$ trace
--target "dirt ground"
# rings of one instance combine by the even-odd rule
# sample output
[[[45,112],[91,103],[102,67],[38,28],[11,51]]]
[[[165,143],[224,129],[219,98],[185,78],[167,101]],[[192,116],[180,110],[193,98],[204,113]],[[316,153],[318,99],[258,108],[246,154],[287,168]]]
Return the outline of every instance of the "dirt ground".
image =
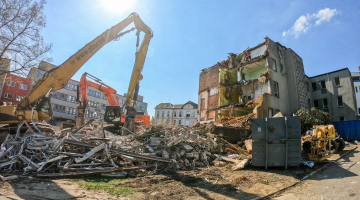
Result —
[[[287,187],[299,181],[301,178],[324,165],[326,163],[320,163],[311,168],[306,166],[292,167],[286,170],[283,167],[279,168],[270,168],[266,170],[262,168],[250,166],[243,170],[237,171],[231,171],[231,164],[221,167],[217,167],[213,166],[192,171],[179,171],[175,173],[161,174],[156,174],[126,178],[122,181],[117,182],[117,187],[121,187],[132,188],[132,193],[125,196],[121,194],[110,194],[101,189],[95,188],[88,190],[81,186],[87,179],[64,179],[48,180],[44,179],[28,178],[0,182],[0,199],[66,199],[160,199],[251,199],[257,197],[262,197]],[[339,153],[342,154],[355,147],[348,147],[343,151]],[[330,160],[338,158],[340,154],[335,154]]]

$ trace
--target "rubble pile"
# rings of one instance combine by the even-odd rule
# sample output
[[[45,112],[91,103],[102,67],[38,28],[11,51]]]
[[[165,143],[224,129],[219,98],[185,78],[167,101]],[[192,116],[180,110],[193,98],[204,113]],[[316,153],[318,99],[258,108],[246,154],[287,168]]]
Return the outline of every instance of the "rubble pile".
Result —
[[[91,131],[84,133],[77,133],[65,132],[65,137],[63,132],[57,135],[51,132],[41,132],[38,128],[34,129],[25,122],[18,126],[17,135],[12,135],[8,134],[5,140],[1,145],[0,154],[0,172],[2,181],[23,176],[52,177],[62,177],[83,175],[113,173],[113,172],[148,168],[157,166],[160,163],[170,163],[169,159],[158,158],[129,152],[116,149],[112,147],[113,143],[110,138],[103,138],[91,136]],[[20,134],[20,128],[25,124],[28,128],[25,134]]]
[[[114,134],[101,128],[83,132],[79,129],[75,130],[64,130],[58,133],[50,132],[42,132],[37,129],[33,129],[25,122],[20,124],[16,135],[8,135],[5,140],[1,145],[0,158],[0,173],[3,180],[24,176],[51,177],[61,177],[96,174],[107,174],[121,171],[151,168],[159,169],[160,164],[165,163],[166,169],[177,170],[191,170],[197,167],[206,167],[220,160],[228,162],[234,163],[234,170],[243,168],[249,161],[250,157],[250,153],[244,150],[246,145],[242,144],[243,147],[231,144],[210,132],[214,129],[214,123],[204,124],[197,124],[191,127],[180,126],[176,127],[148,126],[140,126],[136,133],[132,133],[122,136]],[[25,134],[20,134],[20,127],[26,125],[28,128]],[[229,157],[223,156],[228,154],[232,155]]]
[[[249,114],[244,116],[234,117],[222,117],[220,121],[224,126],[233,127],[242,128],[251,129],[251,118],[256,118],[256,114],[255,113],[251,113]]]

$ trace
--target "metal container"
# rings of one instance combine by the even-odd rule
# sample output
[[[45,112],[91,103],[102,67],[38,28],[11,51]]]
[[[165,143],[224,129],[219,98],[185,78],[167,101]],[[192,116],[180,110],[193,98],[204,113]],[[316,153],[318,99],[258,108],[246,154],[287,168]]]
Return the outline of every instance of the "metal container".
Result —
[[[265,166],[266,170],[270,166],[284,166],[286,170],[288,166],[298,166],[301,161],[301,126],[300,117],[281,117],[277,118],[270,118],[252,119],[252,164],[255,166]]]
[[[354,120],[350,121],[344,121],[332,122],[332,123],[334,126],[337,133],[345,140],[359,140],[360,138],[360,120]]]

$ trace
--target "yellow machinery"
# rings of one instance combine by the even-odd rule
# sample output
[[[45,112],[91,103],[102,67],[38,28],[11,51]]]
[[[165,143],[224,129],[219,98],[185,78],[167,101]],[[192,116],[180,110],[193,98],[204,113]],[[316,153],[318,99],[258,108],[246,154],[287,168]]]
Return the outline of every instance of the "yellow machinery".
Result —
[[[337,133],[336,135],[335,129],[333,125],[317,125],[313,127],[313,129],[310,141],[306,141],[310,146],[311,144],[311,152],[309,158],[310,160],[317,161],[322,161],[328,158],[334,153],[339,150],[341,150],[345,147],[345,143],[344,142],[341,138],[337,138]],[[304,146],[303,144],[303,149],[305,150]]]
[[[64,88],[70,79],[93,55],[105,45],[110,42],[133,30],[137,29],[136,35],[138,36],[137,47],[139,43],[139,35],[141,31],[145,33],[144,39],[136,53],[136,58],[131,77],[129,87],[127,94],[126,106],[131,106],[135,88],[142,79],[141,71],[142,71],[146,56],[150,40],[153,36],[151,29],[142,21],[137,13],[131,13],[127,18],[104,32],[74,54],[58,67],[46,73],[38,82],[27,96],[20,102],[18,106],[0,106],[0,124],[8,124],[12,126],[16,125],[24,121],[29,122],[36,122],[42,120],[50,120],[52,116],[52,110],[49,96],[51,92]],[[135,27],[127,31],[120,32],[134,21]]]

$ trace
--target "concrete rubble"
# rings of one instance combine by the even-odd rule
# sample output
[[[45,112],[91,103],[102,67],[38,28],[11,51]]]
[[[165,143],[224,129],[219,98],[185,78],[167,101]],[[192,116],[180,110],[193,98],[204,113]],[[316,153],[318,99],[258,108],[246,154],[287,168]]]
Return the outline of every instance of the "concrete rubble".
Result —
[[[191,127],[180,126],[174,127],[150,126],[139,126],[136,132],[124,136],[116,135],[101,128],[92,130],[85,126],[75,129],[63,129],[62,131],[42,132],[35,125],[33,129],[25,122],[19,125],[16,135],[8,135],[1,145],[0,154],[0,179],[6,180],[24,176],[49,177],[66,177],[92,175],[114,176],[125,171],[135,171],[139,169],[172,170],[192,170],[199,167],[207,167],[211,165],[217,165],[220,161],[233,164],[233,170],[243,169],[250,161],[252,155],[246,149],[246,139],[239,145],[231,144],[217,135],[211,133],[215,126],[228,126],[228,124],[211,123],[205,124],[197,124]],[[20,129],[23,126],[29,127],[25,133],[20,134]],[[240,127],[244,123],[238,123]]]

